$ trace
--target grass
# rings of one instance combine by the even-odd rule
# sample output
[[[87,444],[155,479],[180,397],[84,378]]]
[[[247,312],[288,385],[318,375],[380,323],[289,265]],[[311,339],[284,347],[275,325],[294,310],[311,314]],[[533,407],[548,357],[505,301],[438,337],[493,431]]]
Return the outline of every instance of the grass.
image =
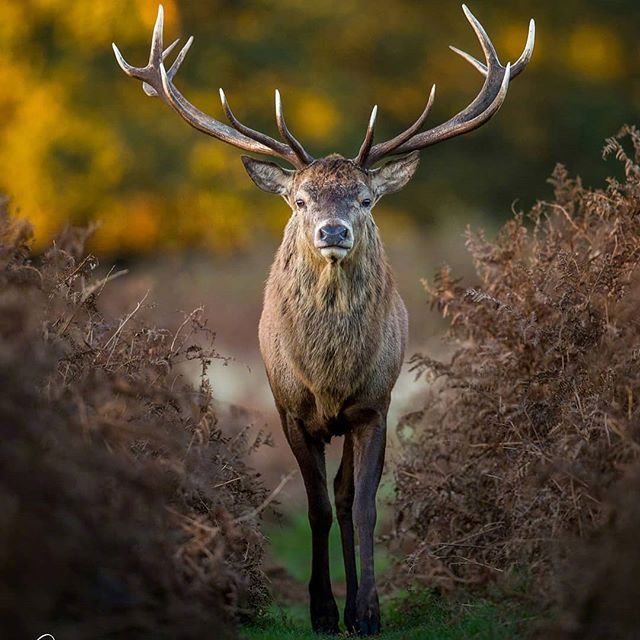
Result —
[[[494,602],[472,596],[451,600],[425,588],[381,598],[383,631],[378,640],[511,640],[525,638],[527,623],[531,618],[523,608],[508,600]],[[306,595],[306,584],[309,578],[311,543],[306,509],[292,509],[284,523],[272,524],[266,528],[271,555],[300,584],[301,603],[284,605],[274,604],[253,623],[241,628],[242,640],[318,640],[331,637],[314,634],[311,630]],[[333,526],[330,535],[330,563],[332,580],[336,585],[344,582],[344,576],[338,526]],[[392,560],[381,544],[376,546],[376,566],[379,573],[390,566]],[[344,602],[337,597],[339,610],[343,612]]]
[[[299,582],[304,585],[309,581],[311,564],[311,534],[305,506],[292,514],[287,516],[286,524],[278,523],[267,526],[265,532],[268,539],[272,556],[287,569],[288,573]],[[339,532],[339,528],[335,522],[331,529],[329,541],[330,547],[330,569],[332,580],[337,583],[344,583],[345,577]],[[388,567],[391,560],[383,545],[376,545],[375,560],[376,571],[380,573]]]
[[[525,637],[528,618],[523,611],[511,605],[498,605],[485,600],[475,599],[453,602],[431,591],[425,590],[395,596],[382,601],[383,617],[383,633],[376,637],[380,640],[509,640]],[[241,636],[244,640],[318,640],[332,637],[316,635],[311,631],[306,605],[297,605],[285,608],[272,607],[255,623],[242,629]]]

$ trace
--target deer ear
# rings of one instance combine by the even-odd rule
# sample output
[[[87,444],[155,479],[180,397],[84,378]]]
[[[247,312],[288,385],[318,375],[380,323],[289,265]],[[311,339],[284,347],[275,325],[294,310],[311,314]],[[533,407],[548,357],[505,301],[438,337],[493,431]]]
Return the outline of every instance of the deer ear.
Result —
[[[419,164],[419,153],[416,151],[407,155],[391,161],[380,167],[369,171],[372,187],[377,199],[386,194],[394,193],[405,187],[414,174]]]
[[[274,163],[256,159],[246,156],[242,156],[241,159],[248,174],[255,184],[262,190],[279,195],[285,196],[289,193],[293,177],[295,171],[291,170],[285,169]]]

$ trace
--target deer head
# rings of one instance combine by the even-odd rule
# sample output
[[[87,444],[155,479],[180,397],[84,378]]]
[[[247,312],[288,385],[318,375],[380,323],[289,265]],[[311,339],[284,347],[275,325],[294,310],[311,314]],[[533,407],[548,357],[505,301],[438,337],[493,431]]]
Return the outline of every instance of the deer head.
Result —
[[[243,156],[242,160],[248,173],[257,186],[266,191],[280,195],[287,201],[298,221],[296,228],[298,245],[310,256],[336,263],[357,252],[361,240],[368,237],[366,229],[373,224],[372,209],[382,195],[398,191],[409,181],[417,167],[419,158],[416,151],[406,156],[391,161],[379,168],[366,170],[352,161],[335,154],[313,162],[306,167],[296,170],[285,169],[274,163]]]
[[[233,114],[223,90],[219,89],[222,107],[230,125],[225,124],[206,114],[190,103],[175,86],[174,79],[193,41],[191,36],[167,71],[164,62],[179,40],[163,50],[163,8],[160,4],[153,33],[149,61],[145,67],[134,67],[127,63],[114,43],[113,48],[118,63],[125,73],[143,82],[143,89],[147,95],[159,97],[178,113],[186,122],[201,132],[246,151],[282,159],[295,168],[287,170],[274,163],[243,156],[243,163],[252,180],[263,190],[280,195],[288,202],[294,214],[301,217],[308,245],[315,248],[317,255],[331,262],[342,261],[358,246],[360,229],[370,220],[372,207],[384,194],[396,192],[405,186],[417,168],[419,150],[473,130],[483,125],[495,114],[504,102],[510,81],[524,70],[532,55],[535,36],[535,23],[531,19],[526,45],[522,54],[514,64],[501,65],[494,47],[483,27],[464,4],[463,10],[478,38],[485,57],[485,63],[454,47],[450,47],[484,76],[484,84],[475,99],[464,109],[441,125],[422,131],[435,99],[435,84],[431,89],[425,108],[417,120],[404,131],[388,141],[373,145],[377,106],[373,108],[364,140],[356,157],[349,159],[337,155],[315,160],[289,130],[285,121],[280,93],[275,91],[275,117],[281,141],[242,124]],[[382,166],[374,168],[375,164],[388,157],[395,158]]]

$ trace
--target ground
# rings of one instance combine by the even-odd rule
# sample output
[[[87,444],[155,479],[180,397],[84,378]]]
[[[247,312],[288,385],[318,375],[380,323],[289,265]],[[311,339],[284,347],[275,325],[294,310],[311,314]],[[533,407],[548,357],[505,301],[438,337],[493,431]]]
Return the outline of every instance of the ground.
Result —
[[[503,610],[495,604],[482,600],[473,600],[466,602],[450,603],[444,598],[428,591],[420,593],[395,595],[392,599],[383,598],[383,633],[376,637],[380,640],[510,640],[523,637],[531,618],[516,610]],[[256,624],[242,628],[241,637],[247,640],[317,640],[332,637],[315,635],[310,629],[306,605],[290,606],[285,608],[274,606]]]
[[[487,600],[468,595],[453,600],[423,587],[382,596],[383,631],[378,640],[509,640],[525,638],[536,620],[524,606],[509,599]],[[308,611],[306,587],[310,554],[310,542],[305,512],[303,508],[294,515],[272,524],[267,528],[273,564],[268,568],[274,594],[274,604],[256,621],[241,628],[241,637],[245,640],[319,640],[327,636],[318,636],[311,631]],[[344,607],[344,575],[339,549],[339,536],[337,527],[333,527],[331,534],[331,568],[339,609]],[[384,572],[392,569],[393,561],[379,544],[376,566],[384,579]]]

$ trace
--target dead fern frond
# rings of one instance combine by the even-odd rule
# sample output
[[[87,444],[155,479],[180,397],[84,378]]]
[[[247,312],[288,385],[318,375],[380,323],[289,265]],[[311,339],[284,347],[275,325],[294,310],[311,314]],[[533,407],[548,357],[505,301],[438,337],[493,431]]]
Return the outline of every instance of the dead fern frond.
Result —
[[[554,189],[554,201],[538,203],[529,215],[534,227],[529,229],[521,213],[505,224],[495,241],[489,242],[482,233],[467,233],[467,247],[473,258],[481,285],[468,290],[443,266],[428,293],[430,301],[448,318],[455,351],[449,363],[437,363],[420,354],[411,361],[417,374],[431,373],[422,411],[400,422],[405,448],[396,472],[396,509],[398,540],[413,539],[417,549],[411,560],[415,574],[443,577],[442,585],[482,583],[525,566],[541,592],[548,589],[553,553],[564,534],[584,535],[602,520],[602,500],[608,489],[640,455],[640,370],[634,355],[640,347],[640,323],[636,320],[640,301],[640,132],[631,126],[605,145],[605,155],[614,154],[624,166],[625,183],[610,182],[605,190],[588,190],[559,164],[550,179]],[[630,140],[633,152],[623,149]]]

